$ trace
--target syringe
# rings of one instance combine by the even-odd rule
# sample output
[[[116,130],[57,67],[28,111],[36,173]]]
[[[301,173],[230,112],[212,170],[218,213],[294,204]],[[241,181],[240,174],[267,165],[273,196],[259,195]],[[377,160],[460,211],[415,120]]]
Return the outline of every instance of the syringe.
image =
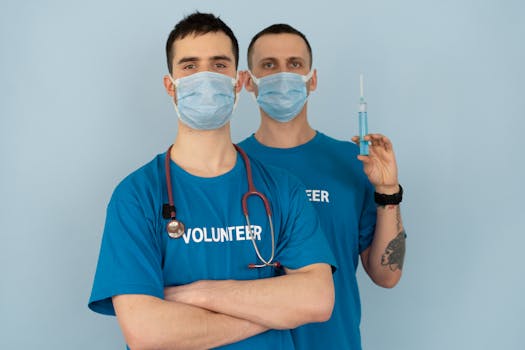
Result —
[[[363,76],[364,75],[360,74],[360,92],[359,115],[359,134],[360,138],[359,141],[360,151],[360,155],[369,155],[369,147],[368,142],[363,138],[368,134],[367,111],[367,105],[364,98],[363,85]]]

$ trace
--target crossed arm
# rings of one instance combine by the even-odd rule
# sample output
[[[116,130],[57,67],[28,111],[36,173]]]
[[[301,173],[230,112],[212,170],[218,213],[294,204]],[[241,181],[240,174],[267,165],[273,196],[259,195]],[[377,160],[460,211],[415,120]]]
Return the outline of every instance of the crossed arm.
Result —
[[[244,320],[216,313],[200,308],[180,303],[167,301],[149,295],[119,295],[112,298],[119,323],[127,344],[132,350],[165,349],[207,349],[239,341],[267,330],[263,326]]]
[[[372,244],[361,253],[361,261],[366,272],[375,283],[383,287],[390,288],[394,287],[401,278],[405,251],[405,231],[403,227],[399,205],[377,206],[377,214],[376,227]],[[396,161],[391,141],[387,137],[380,134],[369,134],[364,139],[371,142],[369,156],[357,156],[363,163],[365,172],[371,182],[375,187],[376,192],[384,194],[393,194],[399,192],[399,186]],[[359,137],[353,137],[354,142],[359,142]]]
[[[228,280],[218,281],[199,281],[188,285],[165,288],[165,300],[143,295],[121,295],[113,297],[113,302],[120,325],[127,343],[131,349],[196,349],[209,348],[236,342],[271,329],[290,329],[306,323],[326,321],[330,317],[334,301],[333,283],[330,266],[326,264],[314,264],[295,270],[286,270],[286,275],[264,279],[245,281]]]

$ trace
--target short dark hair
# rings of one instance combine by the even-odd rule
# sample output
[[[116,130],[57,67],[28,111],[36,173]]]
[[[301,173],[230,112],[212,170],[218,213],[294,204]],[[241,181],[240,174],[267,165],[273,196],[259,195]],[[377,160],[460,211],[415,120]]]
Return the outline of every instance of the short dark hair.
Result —
[[[253,51],[253,47],[255,43],[261,36],[269,34],[292,34],[297,35],[303,39],[306,44],[310,57],[310,68],[311,68],[313,60],[312,50],[310,45],[305,35],[296,29],[291,26],[287,24],[281,24],[274,24],[262,30],[253,37],[250,43],[248,48],[247,55],[248,66],[251,70],[252,65],[251,58]]]
[[[232,44],[232,49],[235,59],[236,68],[238,67],[239,55],[239,49],[238,42],[232,30],[217,16],[207,13],[195,12],[187,16],[177,23],[169,35],[166,44],[166,52],[168,68],[171,75],[172,71],[172,62],[174,54],[173,49],[173,43],[178,39],[182,39],[191,34],[198,35],[203,35],[212,32],[214,33],[221,32],[225,33],[230,39]]]

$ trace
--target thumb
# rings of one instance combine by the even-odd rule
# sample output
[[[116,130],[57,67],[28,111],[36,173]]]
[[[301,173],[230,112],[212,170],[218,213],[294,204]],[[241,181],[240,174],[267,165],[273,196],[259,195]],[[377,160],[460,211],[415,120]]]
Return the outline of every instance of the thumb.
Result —
[[[369,162],[371,161],[369,156],[359,155],[356,157],[365,164],[371,163]]]

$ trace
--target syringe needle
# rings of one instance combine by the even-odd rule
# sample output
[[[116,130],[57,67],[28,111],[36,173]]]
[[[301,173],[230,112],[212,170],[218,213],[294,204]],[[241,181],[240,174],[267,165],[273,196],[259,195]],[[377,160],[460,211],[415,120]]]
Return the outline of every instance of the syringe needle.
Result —
[[[364,96],[363,80],[363,75],[361,72],[360,77],[360,97],[363,98]]]

